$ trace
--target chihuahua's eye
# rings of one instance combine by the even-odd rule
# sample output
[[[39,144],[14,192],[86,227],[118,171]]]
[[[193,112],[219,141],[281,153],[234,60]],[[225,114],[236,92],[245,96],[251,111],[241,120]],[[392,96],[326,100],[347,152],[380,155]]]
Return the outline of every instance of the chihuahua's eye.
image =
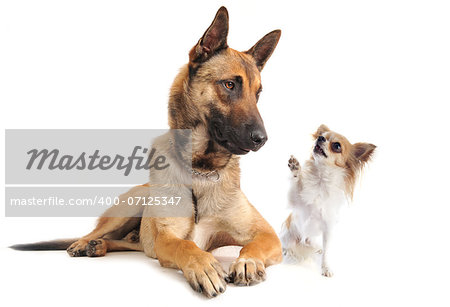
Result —
[[[222,84],[224,84],[225,88],[229,90],[233,90],[235,87],[235,83],[231,81],[226,81]]]
[[[333,151],[333,152],[337,153],[341,153],[342,150],[341,145],[339,142],[334,142],[334,144],[333,142],[331,146]]]

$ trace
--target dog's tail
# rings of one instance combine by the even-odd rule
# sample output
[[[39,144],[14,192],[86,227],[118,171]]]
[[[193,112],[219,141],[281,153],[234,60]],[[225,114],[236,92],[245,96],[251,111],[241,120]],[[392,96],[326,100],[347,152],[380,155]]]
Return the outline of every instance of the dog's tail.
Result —
[[[10,248],[15,250],[26,251],[34,251],[57,250],[63,250],[67,249],[70,245],[78,240],[79,239],[58,239],[60,240],[45,241],[32,243],[20,244],[13,245],[8,248]]]

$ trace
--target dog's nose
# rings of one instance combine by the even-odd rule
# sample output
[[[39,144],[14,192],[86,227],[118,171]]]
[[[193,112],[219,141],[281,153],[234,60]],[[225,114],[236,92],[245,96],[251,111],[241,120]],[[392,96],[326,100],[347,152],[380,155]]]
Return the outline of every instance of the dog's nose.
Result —
[[[255,147],[261,147],[267,140],[267,136],[265,132],[260,130],[256,130],[251,133],[250,137]]]
[[[326,141],[326,140],[323,136],[319,136],[317,140],[319,143],[322,143]]]

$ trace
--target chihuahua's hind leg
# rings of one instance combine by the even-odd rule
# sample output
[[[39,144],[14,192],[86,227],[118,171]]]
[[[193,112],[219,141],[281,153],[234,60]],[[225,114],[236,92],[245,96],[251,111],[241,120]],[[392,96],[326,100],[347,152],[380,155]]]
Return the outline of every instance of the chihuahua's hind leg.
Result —
[[[321,267],[322,269],[322,275],[326,277],[332,277],[333,273],[330,267],[328,256],[329,249],[331,237],[331,227],[326,227],[326,228],[323,233],[323,252],[321,253],[322,259]]]

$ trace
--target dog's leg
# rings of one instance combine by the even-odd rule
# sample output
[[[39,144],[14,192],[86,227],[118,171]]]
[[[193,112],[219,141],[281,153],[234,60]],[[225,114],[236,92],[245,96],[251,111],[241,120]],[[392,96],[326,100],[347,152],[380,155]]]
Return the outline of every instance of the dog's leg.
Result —
[[[143,251],[142,245],[138,242],[130,242],[126,240],[119,240],[99,239],[96,240],[90,240],[86,248],[86,255],[89,257],[95,257],[104,256],[107,252],[116,251]]]
[[[266,277],[265,268],[273,264],[281,262],[282,258],[281,244],[275,232],[262,232],[256,234],[251,242],[243,247],[238,258],[230,267],[230,276],[228,280],[236,285],[242,286],[247,285],[253,285],[265,280]]]
[[[247,238],[241,237],[240,243],[245,246],[240,250],[240,255],[230,267],[228,282],[232,282],[236,285],[253,285],[265,280],[266,275],[265,268],[271,265],[281,262],[282,258],[282,253],[281,242],[273,229],[249,203],[252,215],[248,220],[252,226],[250,230]],[[239,234],[235,233],[232,237],[239,238]]]
[[[134,229],[134,230],[127,234],[127,235],[122,239],[131,243],[135,243],[139,242],[139,231],[138,229]]]
[[[135,216],[139,216],[143,210],[142,206],[138,204],[131,206],[128,205],[128,198],[132,197],[136,199],[135,197],[140,197],[145,198],[149,193],[148,185],[143,185],[141,186],[137,186],[131,189],[119,197],[119,204],[108,209],[98,221],[96,228],[90,233],[71,244],[67,250],[68,254],[73,257],[86,256],[88,246],[90,241],[99,239],[106,235],[116,231],[125,225]],[[99,253],[98,256],[101,256],[105,254]]]
[[[212,254],[201,250],[193,241],[179,239],[171,234],[166,233],[157,236],[156,244],[155,246],[158,259],[163,267],[175,267],[181,269],[185,277],[193,289],[204,294],[209,297],[214,297],[225,291],[226,287],[225,277],[226,273],[223,269],[218,261],[214,258]]]
[[[328,225],[324,227],[323,236],[323,248],[321,268],[322,268],[322,275],[328,277],[332,277],[333,273],[330,268],[328,258],[329,249],[331,237],[332,227]]]
[[[201,292],[208,297],[214,297],[225,291],[226,287],[225,277],[226,273],[218,262],[211,253],[202,250],[192,241],[184,239],[192,229],[193,223],[192,218],[143,218],[141,226],[141,240],[146,254],[151,256],[154,252],[162,267],[180,268],[188,282],[195,291]],[[154,229],[154,251],[147,249],[153,249],[152,242],[148,242],[149,238],[148,228]]]

